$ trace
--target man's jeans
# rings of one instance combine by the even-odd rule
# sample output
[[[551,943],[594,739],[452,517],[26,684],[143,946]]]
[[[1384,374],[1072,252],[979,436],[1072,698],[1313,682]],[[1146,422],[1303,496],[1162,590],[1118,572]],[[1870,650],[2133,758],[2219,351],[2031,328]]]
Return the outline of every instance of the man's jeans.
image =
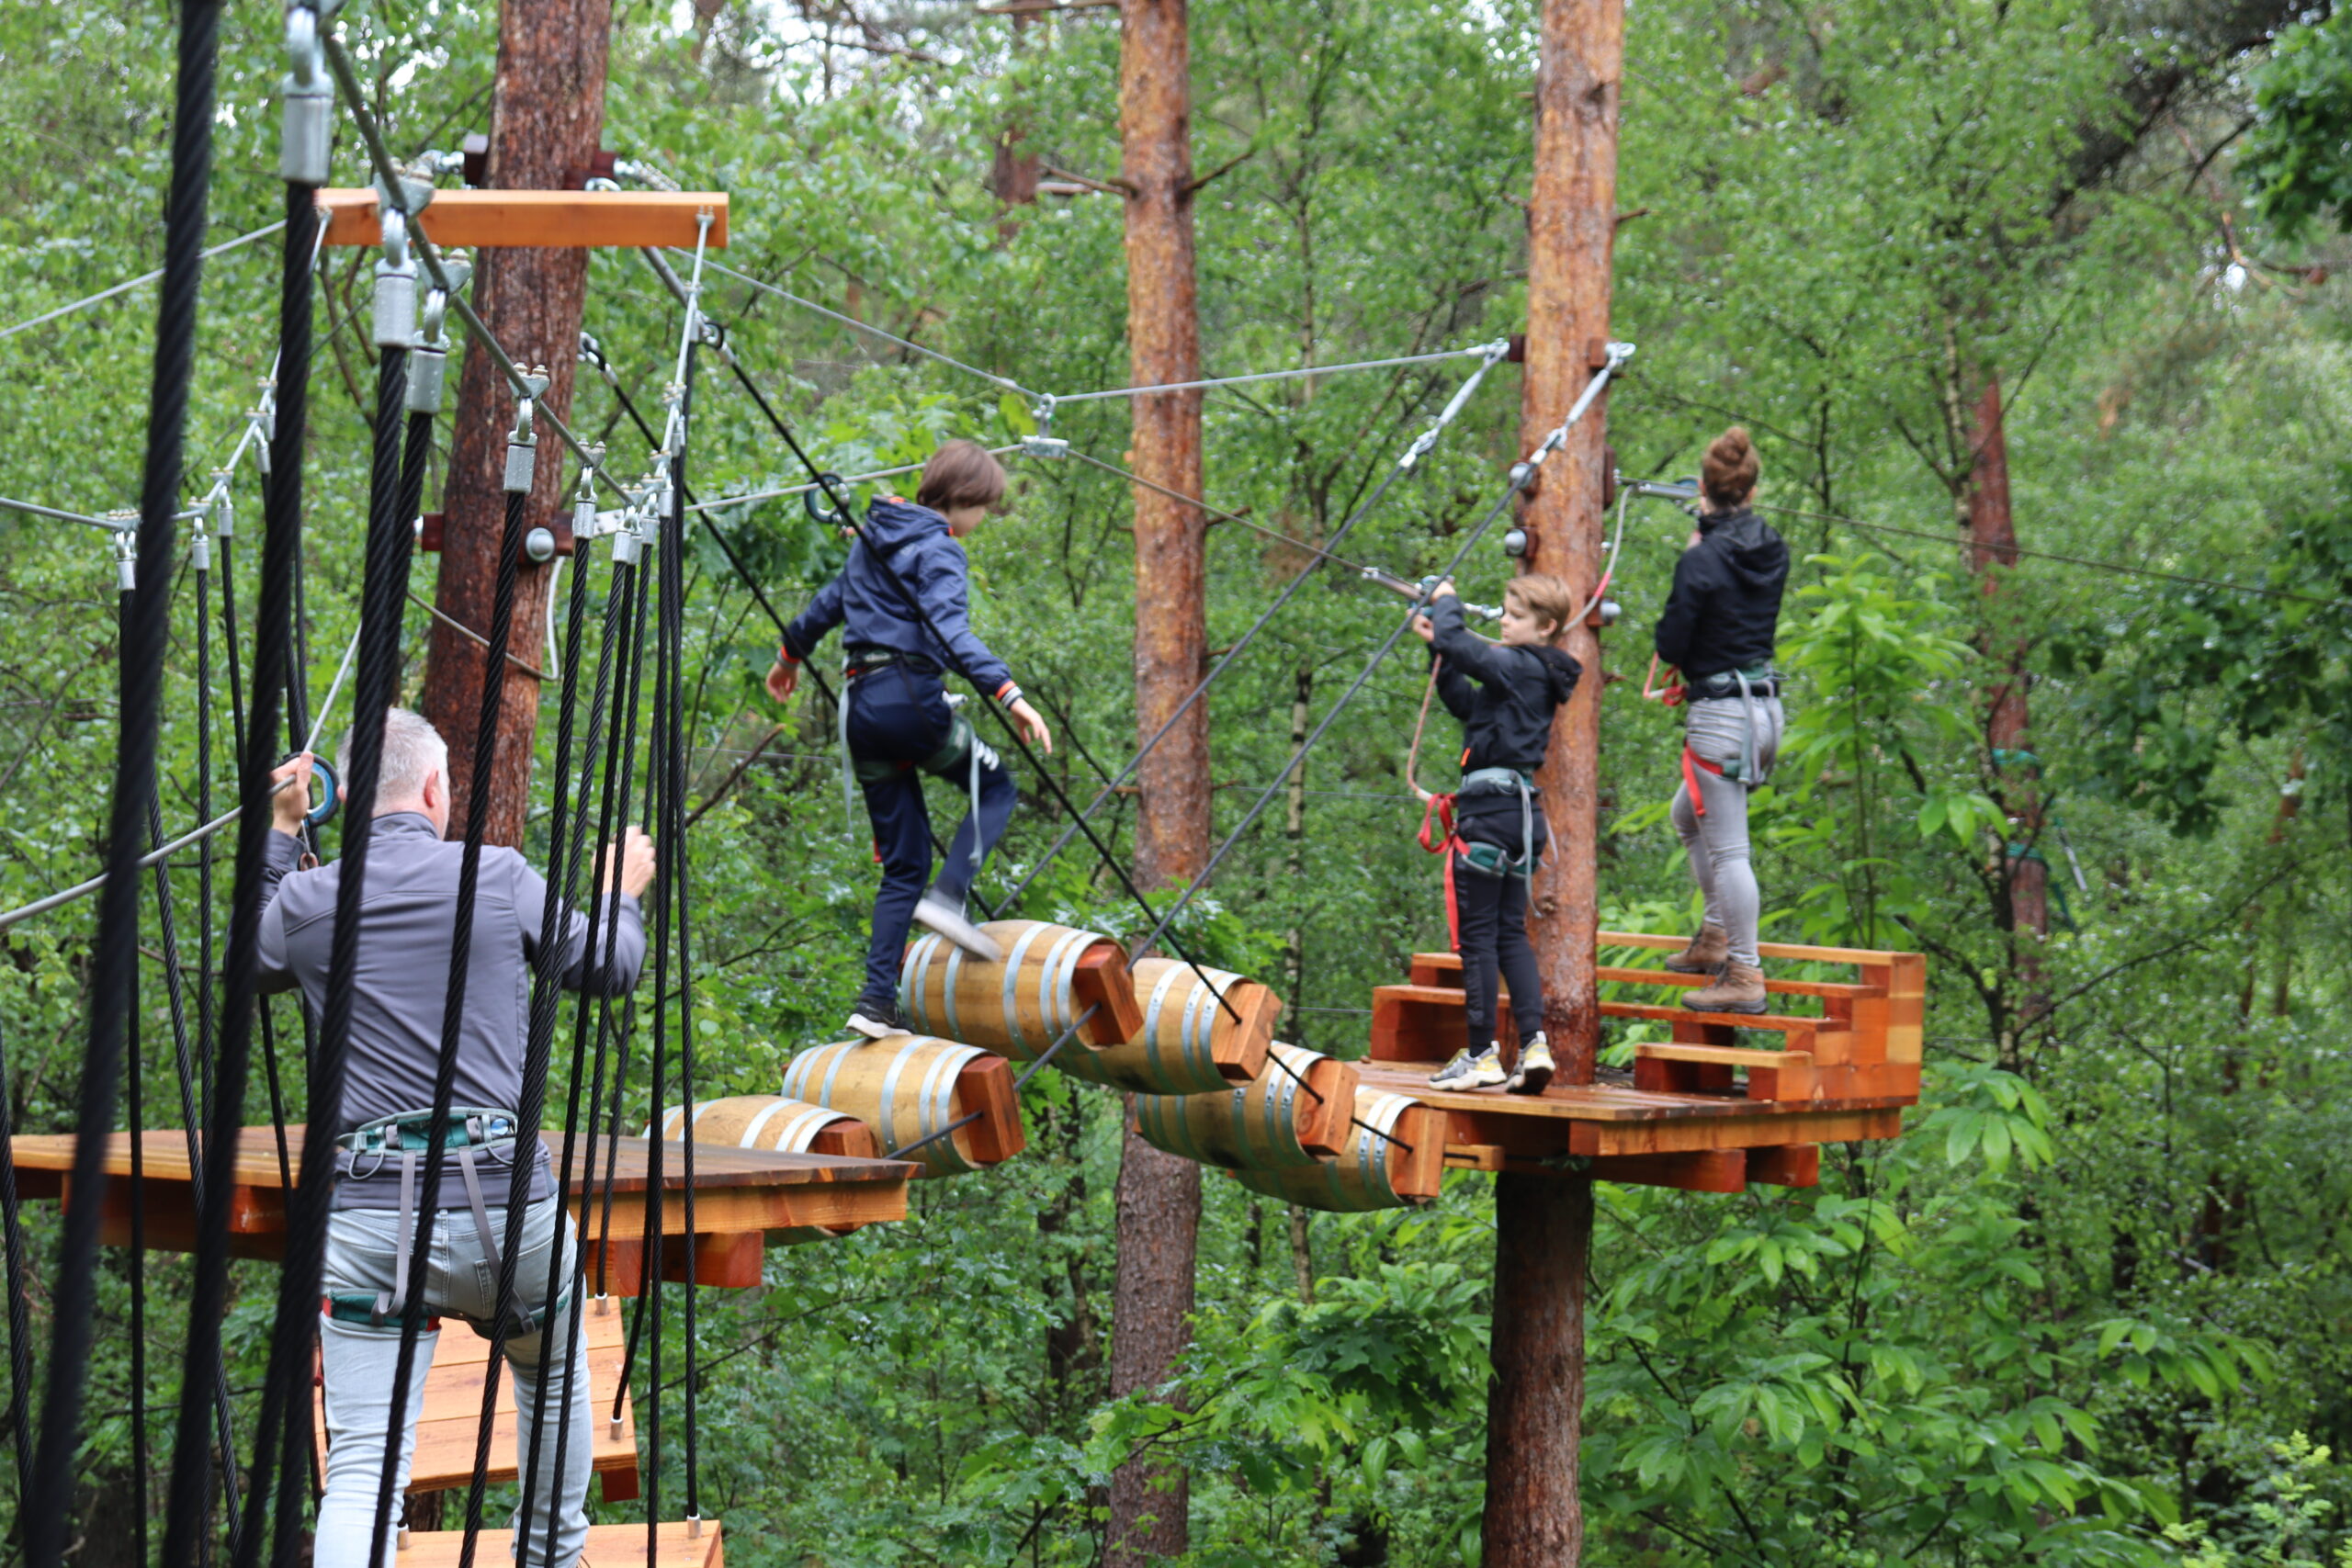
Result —
[[[400,1336],[396,1319],[379,1328],[321,1317],[326,1431],[325,1492],[318,1514],[312,1568],[367,1568],[372,1523],[381,1474]],[[528,1470],[540,1367],[570,1363],[571,1377],[557,1374],[548,1391],[548,1419],[534,1494],[512,1522],[529,1530],[520,1562],[531,1565],[575,1563],[585,1541],[585,1494],[591,1471],[592,1414],[584,1347],[571,1336],[569,1302],[543,1331],[508,1337],[504,1350],[518,1410],[517,1472]],[[443,1210],[433,1225],[429,1269],[422,1283],[426,1314],[487,1325],[493,1318],[497,1272],[483,1253],[469,1209]],[[324,1268],[324,1288],[332,1297],[390,1290],[398,1215],[390,1210],[342,1210],[332,1215]],[[518,1299],[536,1313],[545,1307],[549,1257],[561,1211],[557,1200],[533,1203],[526,1215],[515,1286]],[[437,1335],[421,1334],[406,1412],[398,1487],[405,1493],[425,1382]],[[560,1487],[555,1483],[555,1451],[569,1382],[571,1416]],[[492,1235],[503,1243],[507,1210],[488,1209]],[[563,1281],[569,1283],[572,1260],[571,1226],[564,1221]],[[560,1515],[552,1559],[545,1551],[549,1507]],[[389,1531],[384,1562],[394,1562]],[[390,1520],[401,1517],[397,1494]]]

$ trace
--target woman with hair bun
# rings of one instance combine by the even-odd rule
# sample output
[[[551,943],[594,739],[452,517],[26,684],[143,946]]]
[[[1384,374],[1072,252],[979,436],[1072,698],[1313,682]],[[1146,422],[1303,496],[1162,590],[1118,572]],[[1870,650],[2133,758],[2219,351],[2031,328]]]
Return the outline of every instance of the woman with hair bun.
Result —
[[[1789,558],[1782,538],[1748,506],[1758,477],[1758,458],[1746,430],[1735,425],[1711,443],[1702,460],[1700,522],[1675,570],[1671,592],[1655,631],[1658,659],[1682,671],[1687,709],[1680,781],[1670,814],[1705,903],[1701,932],[1665,966],[1677,973],[1713,976],[1712,983],[1685,995],[1683,1006],[1702,1012],[1761,1013],[1768,1006],[1758,945],[1761,898],[1750,859],[1747,795],[1770,776],[1781,738],[1784,716],[1772,660]]]

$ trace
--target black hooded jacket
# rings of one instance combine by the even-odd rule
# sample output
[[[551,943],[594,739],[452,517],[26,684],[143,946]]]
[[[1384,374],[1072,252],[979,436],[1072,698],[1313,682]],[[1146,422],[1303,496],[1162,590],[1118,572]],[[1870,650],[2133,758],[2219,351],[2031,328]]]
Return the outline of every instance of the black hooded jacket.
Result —
[[[1487,642],[1466,630],[1460,599],[1449,595],[1434,601],[1429,612],[1435,628],[1431,655],[1441,660],[1436,688],[1448,711],[1464,723],[1465,745],[1461,764],[1464,773],[1487,768],[1507,768],[1532,773],[1545,759],[1555,710],[1572,695],[1582,671],[1577,660],[1551,646],[1518,646]],[[1515,845],[1520,832],[1521,805],[1515,794],[1475,795],[1457,800],[1456,813],[1467,837],[1503,842],[1488,833],[1471,834],[1466,830],[1473,819],[1509,818],[1509,840]],[[1539,813],[1535,833],[1544,836]]]
[[[1677,561],[1670,594],[1655,629],[1655,648],[1660,659],[1692,679],[1769,665],[1774,653],[1778,615],[1789,568],[1789,550],[1776,530],[1744,507],[1733,513],[1703,515],[1699,522],[1701,539]]]

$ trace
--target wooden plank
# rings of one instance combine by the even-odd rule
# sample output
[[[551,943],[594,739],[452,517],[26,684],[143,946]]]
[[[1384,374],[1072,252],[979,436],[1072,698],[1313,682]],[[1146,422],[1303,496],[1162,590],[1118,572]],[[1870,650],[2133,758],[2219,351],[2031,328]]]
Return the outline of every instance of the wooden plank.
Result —
[[[1434,1199],[1440,1193],[1446,1167],[1446,1131],[1449,1117],[1442,1111],[1424,1104],[1406,1108],[1391,1129],[1391,1136],[1406,1147],[1393,1151],[1390,1165],[1393,1184],[1399,1196],[1417,1199]]]
[[[1625,1184],[1649,1185],[1698,1192],[1730,1194],[1743,1191],[1747,1179],[1745,1154],[1737,1148],[1668,1155],[1628,1156],[1593,1160],[1589,1173],[1597,1179]]]
[[[1901,1132],[1900,1108],[1823,1111],[1819,1106],[1790,1103],[1788,1111],[1773,1116],[1743,1115],[1713,1121],[1697,1119],[1634,1123],[1571,1122],[1568,1142],[1569,1152],[1589,1156],[1684,1153],[1708,1149],[1757,1147],[1891,1138]],[[1731,1100],[1724,1102],[1737,1111],[1759,1111],[1765,1102]]]
[[[1443,1062],[1466,1043],[1466,996],[1458,987],[1407,985],[1374,987],[1369,1057],[1374,1061]],[[1518,1037],[1507,997],[1498,998],[1495,1035],[1508,1052],[1515,1050]]]
[[[1732,1029],[1750,1029],[1790,1035],[1791,1048],[1810,1049],[1813,1035],[1821,1031],[1826,1020],[1769,1013],[1750,1014],[1708,1013],[1666,1005],[1603,1000],[1599,1007],[1604,1017],[1676,1023],[1700,1023]]]
[[[1924,976],[1924,958],[1917,954],[1900,953],[1890,950],[1867,950],[1763,942],[1757,946],[1761,957],[1832,964],[1887,965],[1906,959],[1917,960]],[[1689,937],[1667,934],[1617,932],[1605,931],[1598,932],[1598,942],[1600,947],[1622,946],[1679,950],[1688,946]]]
[[[706,210],[714,214],[707,244],[715,250],[726,247],[729,237],[729,196],[723,192],[487,190],[438,189],[420,217],[421,227],[436,245],[469,247],[693,247],[697,242],[698,214]],[[382,240],[373,188],[330,188],[318,191],[317,203],[328,212],[325,244],[375,246]]]
[[[1746,1096],[1751,1100],[1811,1100],[1816,1097],[1815,1066],[1809,1052],[1750,1050],[1708,1044],[1645,1044],[1636,1046],[1635,1087],[1670,1092],[1710,1092],[1728,1089],[1727,1075],[1736,1070],[1747,1071]]]
[[[1871,1097],[1805,1107],[1792,1105],[1781,1109],[1743,1100],[1648,1092],[1621,1084],[1563,1085],[1556,1080],[1540,1095],[1510,1095],[1499,1089],[1474,1091],[1433,1089],[1425,1073],[1396,1064],[1364,1061],[1356,1064],[1363,1087],[1400,1093],[1458,1114],[1490,1115],[1499,1120],[1628,1123],[1797,1114],[1825,1111],[1856,1111],[1897,1109],[1907,1101],[1895,1097]],[[1454,1141],[1496,1141],[1464,1137]]]
[[[1769,994],[1823,998],[1848,998],[1878,997],[1883,994],[1874,987],[1863,985],[1782,979],[1768,975],[1765,985]],[[1596,971],[1601,981],[1664,987],[1694,987],[1712,983],[1712,976],[1678,974],[1647,968],[1605,965]]]
[[[1636,1058],[1724,1064],[1739,1067],[1811,1066],[1814,1060],[1809,1053],[1801,1051],[1776,1051],[1707,1044],[1652,1043],[1638,1044],[1635,1048]]]
[[[1025,1132],[1014,1087],[1015,1077],[1009,1061],[1001,1055],[984,1055],[966,1063],[957,1075],[955,1094],[956,1102],[978,1112],[980,1118],[969,1130],[969,1145],[976,1160],[989,1166],[1012,1158],[1025,1148]],[[1129,980],[1124,992],[1132,1002],[1133,987]]]
[[[1820,1148],[1816,1144],[1751,1149],[1747,1153],[1747,1179],[1751,1182],[1795,1188],[1808,1188],[1819,1185]]]
[[[1446,1167],[1450,1169],[1464,1169],[1491,1172],[1502,1170],[1505,1166],[1505,1150],[1502,1145],[1492,1144],[1447,1144],[1444,1152]]]
[[[656,1526],[654,1550],[649,1557],[647,1527],[642,1523],[590,1526],[580,1562],[581,1568],[724,1568],[720,1520],[702,1519],[697,1537],[686,1522],[662,1523]],[[464,1530],[408,1533],[393,1560],[394,1568],[458,1568],[463,1559]],[[479,1565],[513,1562],[513,1530],[485,1529],[479,1534],[473,1561]]]
[[[1309,1107],[1298,1121],[1299,1145],[1307,1152],[1329,1158],[1343,1152],[1353,1134],[1352,1112],[1360,1085],[1359,1072],[1354,1065],[1326,1055],[1308,1065],[1304,1089],[1309,1096]],[[1267,1072],[1283,1071],[1270,1060]]]

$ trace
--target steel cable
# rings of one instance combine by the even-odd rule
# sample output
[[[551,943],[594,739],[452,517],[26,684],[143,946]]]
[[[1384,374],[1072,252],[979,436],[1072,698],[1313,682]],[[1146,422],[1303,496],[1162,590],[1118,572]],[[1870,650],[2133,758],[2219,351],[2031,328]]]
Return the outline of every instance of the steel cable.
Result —
[[[33,1450],[30,1424],[30,1404],[33,1382],[28,1307],[26,1295],[26,1247],[14,1156],[14,1078],[7,1069],[4,1035],[0,1035],[0,1262],[5,1262],[6,1317],[9,1337],[9,1397],[6,1416],[11,1438],[17,1487],[19,1518],[26,1517],[31,1498]]]
[[[64,1556],[80,1440],[80,1416],[96,1318],[95,1278],[106,1160],[123,1059],[129,998],[138,962],[141,892],[134,872],[157,750],[169,597],[158,593],[139,596],[120,650],[119,743],[109,819],[109,868],[92,949],[90,1030],[77,1098],[71,1205],[62,1223],[49,1374],[31,1495],[45,1500],[22,1521],[28,1568],[58,1568]],[[173,560],[199,302],[204,224],[209,200],[220,0],[188,0],[181,8],[162,284],[138,536],[141,555],[155,564]],[[175,1453],[174,1513],[185,1546],[193,1546],[205,1453]],[[187,1379],[182,1404],[184,1450],[206,1447],[209,1357]],[[183,1473],[198,1483],[192,1495],[179,1487]],[[192,1549],[171,1561],[193,1562]]]

